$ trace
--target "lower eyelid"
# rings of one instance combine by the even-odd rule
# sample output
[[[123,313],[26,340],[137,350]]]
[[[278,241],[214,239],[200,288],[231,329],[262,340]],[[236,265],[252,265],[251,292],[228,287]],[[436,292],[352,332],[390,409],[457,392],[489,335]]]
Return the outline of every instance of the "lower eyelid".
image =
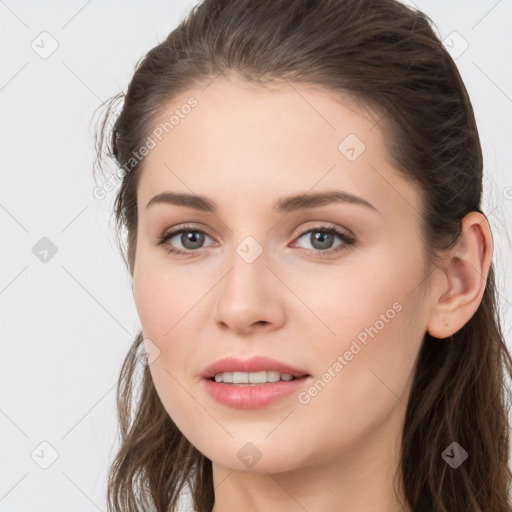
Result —
[[[314,228],[310,228],[297,235],[294,239],[295,243],[300,239],[313,232],[322,232],[332,234],[340,239],[342,243],[326,250],[301,248],[307,251],[319,254],[324,253],[328,255],[347,249],[351,246],[355,244],[355,238],[352,236],[337,229],[332,226],[321,226]],[[215,242],[213,245],[217,243],[213,238],[204,231],[200,229],[191,227],[183,227],[179,229],[163,235],[156,244],[159,245],[165,245],[171,239],[178,235],[180,235],[184,232],[190,232],[201,233]],[[182,249],[172,246],[172,249],[166,248],[167,252],[184,255],[194,255],[192,254],[197,253],[210,246],[204,246],[197,249]]]
[[[304,250],[320,254],[324,254],[329,255],[337,252],[346,249],[355,244],[355,238],[336,229],[327,230],[325,229],[311,229],[296,237],[294,244],[297,244],[300,239],[304,237],[313,232],[320,232],[329,233],[333,235],[341,241],[341,243],[330,248],[325,250],[316,249],[312,248],[303,248]]]

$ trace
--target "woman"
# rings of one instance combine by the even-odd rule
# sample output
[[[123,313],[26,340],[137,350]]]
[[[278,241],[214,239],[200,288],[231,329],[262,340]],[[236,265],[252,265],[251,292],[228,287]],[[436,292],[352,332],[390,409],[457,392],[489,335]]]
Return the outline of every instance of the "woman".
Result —
[[[506,377],[512,375],[512,362],[499,325],[490,226],[481,208],[482,152],[471,103],[456,67],[424,15],[393,0],[207,0],[196,6],[163,43],[153,48],[137,66],[119,114],[114,114],[114,97],[102,123],[97,152],[114,157],[123,179],[114,205],[118,229],[127,229],[127,250],[123,255],[132,279],[133,294],[142,328],[128,353],[119,379],[118,398],[121,444],[110,471],[108,497],[111,511],[177,510],[180,494],[190,488],[194,509],[201,512],[260,511],[508,511],[510,480]]]

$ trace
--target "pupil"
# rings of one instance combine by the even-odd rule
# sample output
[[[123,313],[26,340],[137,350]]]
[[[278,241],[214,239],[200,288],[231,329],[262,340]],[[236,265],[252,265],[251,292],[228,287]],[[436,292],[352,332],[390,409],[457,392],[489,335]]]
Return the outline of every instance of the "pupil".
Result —
[[[201,233],[195,232],[188,231],[190,232],[186,232],[182,233],[182,242],[184,246],[188,249],[194,249],[200,247],[203,241],[204,237],[205,236]],[[187,246],[188,242],[192,242],[192,246]]]
[[[312,244],[315,248],[315,243],[313,243],[314,242],[320,242],[320,247],[317,248],[330,248],[332,241],[333,234],[329,233],[314,232],[311,235],[312,240]],[[325,240],[327,237],[327,243]]]

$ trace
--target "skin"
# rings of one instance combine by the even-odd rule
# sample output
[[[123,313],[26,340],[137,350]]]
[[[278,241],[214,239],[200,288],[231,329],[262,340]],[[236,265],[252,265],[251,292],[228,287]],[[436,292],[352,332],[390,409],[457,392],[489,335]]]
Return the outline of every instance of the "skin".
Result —
[[[400,438],[417,355],[426,331],[439,338],[448,338],[469,320],[481,302],[493,246],[487,219],[474,211],[463,220],[463,242],[447,254],[437,269],[428,275],[419,229],[420,192],[394,170],[375,116],[348,100],[302,85],[286,83],[266,89],[222,76],[204,89],[192,89],[174,99],[157,125],[193,95],[199,103],[146,157],[137,197],[139,216],[133,294],[145,338],[160,352],[149,367],[160,399],[173,421],[193,445],[212,461],[216,511],[391,512],[412,510],[399,504],[401,490],[394,480],[399,460]],[[332,379],[306,404],[299,402],[297,392],[261,409],[239,410],[218,403],[205,392],[199,375],[206,366],[228,354],[246,358],[256,354],[271,357],[306,370],[316,382],[357,337],[397,303],[402,307]],[[273,212],[272,204],[283,196],[334,189],[348,192],[369,201],[378,211],[356,204],[336,203],[285,214]],[[215,214],[169,204],[146,205],[152,197],[164,191],[192,193],[211,198],[219,207]],[[346,242],[335,236],[329,247],[314,242],[306,231],[326,224],[354,235],[357,244],[332,252]],[[202,248],[194,249],[178,234],[161,246],[157,238],[186,223],[206,233]],[[352,132],[367,148],[352,162],[337,148],[341,141]],[[251,264],[239,256],[235,249],[249,235],[264,249]],[[250,468],[236,454],[250,441],[262,457]],[[191,256],[169,255],[164,247],[190,250]]]

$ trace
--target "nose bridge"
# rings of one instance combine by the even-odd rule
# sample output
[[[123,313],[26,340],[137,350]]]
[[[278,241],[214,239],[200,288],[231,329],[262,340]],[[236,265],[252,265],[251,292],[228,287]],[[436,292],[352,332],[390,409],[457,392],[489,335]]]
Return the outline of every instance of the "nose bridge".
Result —
[[[234,253],[230,259],[230,265],[231,269],[226,277],[227,282],[224,288],[224,294],[228,294],[233,298],[238,297],[243,302],[248,303],[258,298],[259,295],[263,290],[268,277],[264,274],[269,272],[266,267],[267,261],[267,255],[262,245],[252,236],[246,236],[234,249]]]
[[[261,244],[253,236],[247,236],[234,248],[234,252],[229,260],[230,269],[225,276],[217,298],[216,310],[217,320],[237,330],[244,331],[256,323],[273,323],[278,322],[278,316],[281,310],[277,304],[278,296],[275,289],[276,283],[274,277],[267,267],[268,262],[267,254]]]

